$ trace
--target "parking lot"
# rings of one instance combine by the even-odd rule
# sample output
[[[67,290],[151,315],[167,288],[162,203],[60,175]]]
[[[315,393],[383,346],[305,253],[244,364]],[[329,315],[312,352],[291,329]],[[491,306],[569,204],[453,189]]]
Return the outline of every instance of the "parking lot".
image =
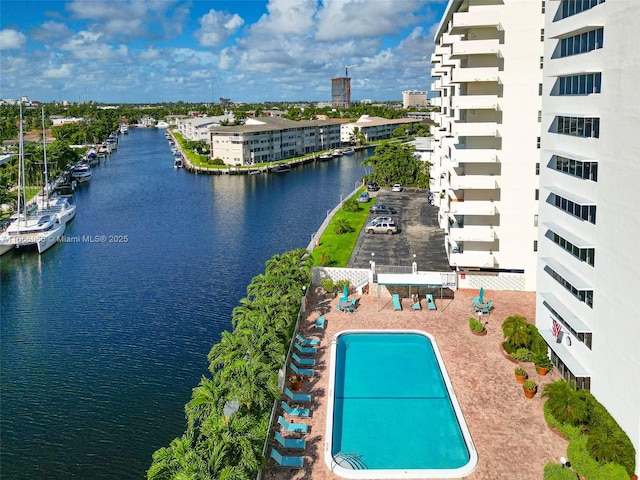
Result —
[[[420,271],[450,271],[444,244],[444,233],[437,222],[438,208],[428,203],[428,189],[405,189],[401,192],[392,192],[389,186],[376,192],[369,192],[372,198],[377,198],[376,204],[383,204],[395,209],[399,212],[393,216],[398,226],[398,233],[393,235],[377,234],[368,234],[361,232],[348,265],[352,268],[369,268],[372,259],[380,266],[410,266],[415,261]],[[382,214],[369,214],[370,220]],[[372,202],[361,206],[368,208],[374,203]]]

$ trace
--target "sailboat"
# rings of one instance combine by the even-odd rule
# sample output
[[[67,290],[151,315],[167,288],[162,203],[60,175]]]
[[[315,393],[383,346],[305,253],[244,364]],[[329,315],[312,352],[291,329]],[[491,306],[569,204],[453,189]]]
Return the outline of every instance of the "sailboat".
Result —
[[[38,205],[38,213],[42,215],[47,214],[54,215],[57,222],[66,224],[69,221],[74,218],[76,211],[76,205],[69,202],[67,198],[58,197],[50,198],[49,193],[48,171],[46,145],[46,134],[44,110],[44,105],[42,111],[43,139],[44,178],[45,176],[42,200],[42,204]]]
[[[41,214],[29,215],[26,200],[26,186],[23,129],[22,102],[20,102],[20,128],[18,182],[17,214],[15,219],[0,236],[0,254],[5,253],[14,247],[19,247],[35,245],[39,253],[43,253],[57,242],[64,233],[67,223],[58,223],[55,215],[49,214]]]

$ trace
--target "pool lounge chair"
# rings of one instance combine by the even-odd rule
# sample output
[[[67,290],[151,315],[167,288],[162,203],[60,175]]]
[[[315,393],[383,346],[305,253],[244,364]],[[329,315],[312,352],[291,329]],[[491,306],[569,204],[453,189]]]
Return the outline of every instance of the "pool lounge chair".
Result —
[[[284,394],[291,400],[295,402],[311,402],[312,398],[310,394],[306,394],[294,393],[287,387],[285,388],[284,389]]]
[[[302,468],[304,464],[304,457],[283,456],[273,447],[269,456],[275,460],[277,467],[294,468]]]
[[[325,328],[325,320],[324,316],[321,316],[317,318],[315,326],[316,328],[323,329]]]
[[[294,363],[290,363],[290,367],[292,371],[296,374],[310,377],[314,376],[314,370],[312,369],[298,368]]]
[[[392,297],[392,299],[394,310],[398,311],[402,310],[402,308],[399,296],[398,294],[393,294]]]
[[[284,449],[304,449],[306,446],[306,440],[304,439],[285,438],[279,431],[275,431],[274,438]]]
[[[317,348],[313,347],[307,347],[303,346],[298,343],[294,343],[294,348],[295,348],[300,352],[306,354],[313,354],[317,353]]]
[[[279,424],[288,431],[300,433],[308,433],[308,425],[306,424],[289,423],[280,415],[278,419],[278,424]]]
[[[310,412],[308,408],[294,407],[290,407],[285,401],[281,401],[281,406],[285,413],[290,416],[303,417],[309,417]]]
[[[431,294],[427,294],[426,297],[426,303],[429,310],[437,310],[436,305],[432,295]]]
[[[317,339],[308,339],[303,337],[299,334],[296,334],[296,339],[300,344],[305,345],[317,346],[319,344],[319,340]]]
[[[307,358],[303,358],[299,357],[296,353],[292,353],[292,357],[298,365],[309,366],[314,366],[316,362],[315,359]]]

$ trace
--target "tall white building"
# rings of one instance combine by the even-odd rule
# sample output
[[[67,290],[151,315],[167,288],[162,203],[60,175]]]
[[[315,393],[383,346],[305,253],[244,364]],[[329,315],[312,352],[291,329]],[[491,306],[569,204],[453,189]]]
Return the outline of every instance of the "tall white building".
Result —
[[[638,86],[640,78],[640,51],[637,33],[640,29],[640,2],[633,0],[546,1],[541,167],[540,178],[538,298],[536,324],[552,350],[552,359],[564,378],[590,390],[614,417],[633,442],[637,453],[636,464],[640,465],[640,328],[637,281],[640,276],[640,250],[633,239],[640,233],[640,215],[634,210],[640,203],[640,163],[637,158],[640,147],[640,96]],[[563,331],[557,338],[553,333],[554,320]]]
[[[431,102],[441,110],[433,115],[435,143],[432,172],[434,197],[440,204],[439,220],[446,234],[446,248],[451,266],[458,270],[460,286],[534,291],[536,283],[536,267],[538,192],[538,172],[540,153],[540,124],[544,14],[541,1],[501,0],[450,0],[436,34],[432,76],[436,78],[431,90],[440,94]]]
[[[408,109],[412,107],[427,107],[427,91],[408,90],[402,92],[403,104],[403,109]]]

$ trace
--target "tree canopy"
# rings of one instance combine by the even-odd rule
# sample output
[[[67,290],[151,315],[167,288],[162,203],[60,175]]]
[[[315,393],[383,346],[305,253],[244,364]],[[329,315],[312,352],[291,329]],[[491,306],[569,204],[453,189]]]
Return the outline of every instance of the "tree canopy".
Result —
[[[419,159],[415,153],[415,147],[406,144],[398,143],[387,143],[376,148],[374,155],[365,160],[362,164],[364,166],[371,166],[373,171],[367,178],[368,181],[374,182],[381,186],[389,186],[399,182],[403,186],[423,188],[428,188],[430,181],[430,175],[429,171],[431,163]]]

